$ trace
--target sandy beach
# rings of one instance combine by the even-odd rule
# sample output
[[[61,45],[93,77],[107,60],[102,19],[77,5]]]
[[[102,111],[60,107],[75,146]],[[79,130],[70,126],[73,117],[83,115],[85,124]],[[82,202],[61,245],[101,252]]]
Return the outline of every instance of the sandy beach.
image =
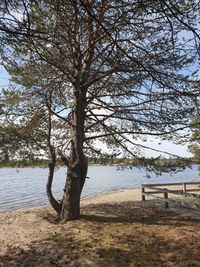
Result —
[[[165,209],[161,200],[149,199],[143,202],[141,200],[141,189],[127,189],[107,193],[92,197],[83,199],[81,203],[82,209],[82,216],[79,221],[60,223],[56,223],[54,211],[50,207],[36,208],[0,213],[0,267],[21,266],[28,267],[35,266],[39,267],[58,266],[120,266],[160,266],[200,266],[200,210],[183,207],[180,205],[171,203],[169,209]]]

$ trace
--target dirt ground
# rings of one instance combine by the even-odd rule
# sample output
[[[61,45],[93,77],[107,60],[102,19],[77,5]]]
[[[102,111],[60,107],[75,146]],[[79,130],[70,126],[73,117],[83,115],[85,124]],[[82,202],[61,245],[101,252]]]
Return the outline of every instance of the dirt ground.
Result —
[[[34,266],[40,267],[63,266],[99,266],[110,267],[114,266],[121,267],[126,266],[147,267],[166,266],[195,267],[200,266],[200,210],[180,207],[176,204],[172,204],[169,209],[164,209],[160,200],[148,200],[144,202],[140,201],[140,190],[124,190],[90,198],[82,201],[82,215],[81,220],[72,222],[58,223],[55,220],[55,214],[49,207],[17,211],[0,213],[0,267],[8,267],[12,266],[29,267]]]

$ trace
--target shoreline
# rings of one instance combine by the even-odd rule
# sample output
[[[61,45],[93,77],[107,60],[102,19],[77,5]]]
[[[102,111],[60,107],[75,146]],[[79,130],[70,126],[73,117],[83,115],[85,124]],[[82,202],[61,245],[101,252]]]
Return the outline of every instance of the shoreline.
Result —
[[[104,192],[91,196],[86,197],[81,199],[81,206],[83,206],[92,204],[109,203],[119,203],[125,201],[140,201],[141,199],[141,188],[137,188],[127,188],[109,191],[108,192]]]
[[[136,197],[137,198],[133,199],[139,201],[139,192],[137,191],[142,190],[138,187],[136,188],[127,188],[109,191],[106,191],[92,195],[86,196],[81,198],[81,206],[83,206],[88,205],[92,203],[97,204],[101,203],[116,202],[116,200],[114,201],[115,196],[119,196],[123,198],[124,199],[125,197],[125,201],[129,201],[131,200],[130,195],[131,194],[135,192],[136,193]],[[21,212],[26,212],[30,210],[31,211],[45,209],[52,209],[49,203],[46,204],[41,206],[29,207],[22,208],[9,210],[4,211],[0,211],[0,214],[8,213]],[[124,201],[121,199],[117,198],[117,202],[119,202]],[[124,194],[128,192],[129,194],[125,196]],[[107,197],[107,199],[104,198]]]
[[[81,197],[81,207],[83,207],[92,204],[114,203],[118,203],[126,201],[142,201],[141,191],[141,187],[136,187],[132,188],[125,188],[97,193],[93,195],[89,195],[87,196]],[[9,210],[1,211],[0,210],[0,214],[17,212],[30,211],[45,209],[52,209],[49,203],[46,204],[41,206],[29,207],[27,207]],[[179,198],[183,198],[182,197],[181,195],[177,195],[169,194],[169,198],[175,199]],[[151,196],[148,196],[146,201],[151,200],[157,201],[155,200],[157,199]],[[175,190],[180,189],[180,186],[173,186],[169,188]],[[195,185],[194,188],[196,189],[200,187],[200,185]]]

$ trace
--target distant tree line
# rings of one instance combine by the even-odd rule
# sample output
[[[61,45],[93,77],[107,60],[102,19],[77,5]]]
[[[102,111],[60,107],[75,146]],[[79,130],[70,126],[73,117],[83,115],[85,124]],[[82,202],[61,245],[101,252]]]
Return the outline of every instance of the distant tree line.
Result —
[[[110,165],[115,165],[118,167],[123,167],[121,168],[130,167],[140,167],[140,163],[136,160],[132,158],[107,157],[103,157],[92,157],[88,158],[88,164],[91,165],[103,165],[101,166]],[[8,167],[15,168],[36,167],[47,168],[49,164],[49,159],[39,158],[33,158],[17,160],[9,160],[8,158],[4,158],[6,159],[0,160],[0,168]],[[146,160],[150,165],[150,161],[153,164],[157,163],[157,167],[162,168],[162,172],[165,171],[169,171],[167,164],[170,164],[171,167],[176,168],[179,164],[179,168],[181,163],[179,159],[172,159],[162,158],[158,157],[156,161],[155,158],[143,159]],[[186,158],[181,162],[186,166],[187,166],[186,162],[188,165],[192,163],[200,163],[200,158],[198,158],[194,156],[193,158]],[[62,161],[63,160],[58,160],[57,163],[57,167],[61,167],[65,166]],[[173,165],[171,164],[174,163]]]

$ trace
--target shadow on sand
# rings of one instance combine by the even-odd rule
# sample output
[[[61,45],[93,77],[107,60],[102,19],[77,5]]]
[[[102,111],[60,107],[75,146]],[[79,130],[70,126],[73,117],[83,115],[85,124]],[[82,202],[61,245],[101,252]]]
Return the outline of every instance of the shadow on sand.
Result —
[[[188,216],[180,216],[173,211],[167,210],[152,206],[150,202],[143,204],[136,202],[126,202],[118,204],[108,204],[90,205],[83,207],[83,214],[81,220],[64,224],[60,224],[56,223],[51,215],[39,214],[41,220],[46,220],[46,222],[52,226],[48,234],[48,238],[44,238],[30,243],[26,247],[20,246],[11,246],[7,248],[7,253],[0,257],[0,267],[6,267],[17,266],[24,267],[33,267],[70,266],[85,267],[90,266],[119,267],[123,266],[132,267],[182,266],[199,266],[200,258],[199,252],[200,248],[199,233],[194,234],[195,229],[199,229],[200,223],[200,219],[193,219]],[[174,233],[174,237],[167,234],[169,230]],[[186,236],[182,236],[183,232]]]

